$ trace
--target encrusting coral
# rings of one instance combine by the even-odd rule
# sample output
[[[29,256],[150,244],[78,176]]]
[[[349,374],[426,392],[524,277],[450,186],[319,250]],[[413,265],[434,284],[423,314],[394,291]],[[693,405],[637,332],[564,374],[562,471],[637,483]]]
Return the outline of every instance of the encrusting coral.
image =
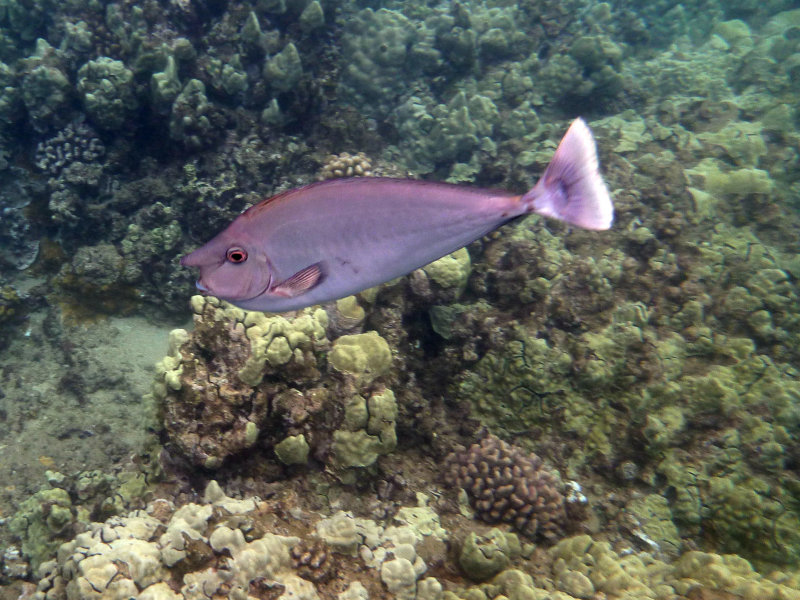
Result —
[[[287,383],[305,380],[314,381],[319,375],[314,349],[328,343],[324,332],[325,312],[308,311],[303,317],[290,321],[282,317],[268,317],[254,312],[248,319],[241,309],[219,307],[218,302],[194,297],[195,329],[191,335],[180,330],[172,332],[170,353],[161,364],[162,374],[154,389],[154,394],[163,406],[165,427],[174,449],[194,463],[210,468],[219,467],[224,459],[254,445],[265,426],[273,397],[280,393],[290,393]],[[324,397],[323,390],[309,391],[305,410],[318,411]],[[281,374],[280,383],[268,381],[266,385],[259,387],[266,373]],[[309,413],[301,415],[296,411],[289,420],[300,426]],[[199,409],[203,413],[199,419],[196,413]]]
[[[168,501],[156,501],[145,511],[139,511],[101,523],[92,524],[91,529],[60,547],[59,558],[42,566],[42,577],[36,597],[51,600],[66,598],[70,600],[132,597],[156,599],[196,598],[219,593],[231,598],[241,597],[260,579],[278,582],[305,595],[310,584],[291,573],[289,550],[299,539],[266,533],[245,539],[247,524],[258,509],[257,499],[235,500],[225,496],[217,484],[207,486],[203,504],[186,504],[177,510]],[[179,595],[167,585],[171,568],[184,571]]]

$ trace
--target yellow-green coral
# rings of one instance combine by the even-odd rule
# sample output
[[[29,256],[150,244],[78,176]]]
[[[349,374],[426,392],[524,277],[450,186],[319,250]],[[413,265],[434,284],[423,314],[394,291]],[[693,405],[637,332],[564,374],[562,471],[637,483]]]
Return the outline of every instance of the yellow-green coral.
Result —
[[[489,532],[480,536],[474,532],[470,532],[463,542],[459,558],[459,563],[464,573],[471,579],[475,581],[483,581],[495,575],[508,566],[511,559],[519,555],[521,551],[521,546],[516,535],[512,533],[506,533],[496,528],[492,528]]]
[[[701,161],[691,169],[686,170],[691,182],[696,183],[696,187],[701,188],[718,198],[745,196],[751,194],[769,194],[773,189],[773,182],[769,175],[766,171],[747,166],[734,169],[727,168],[717,159],[708,158]]]
[[[535,579],[527,572],[514,568],[505,569],[489,581],[480,585],[445,592],[443,600],[589,600],[600,597],[618,600],[672,600],[678,597],[714,597],[713,592],[721,593],[726,597],[759,600],[800,600],[800,587],[797,575],[783,572],[775,572],[766,577],[756,572],[748,561],[736,555],[723,555],[694,551],[686,552],[672,565],[656,559],[646,553],[616,553],[607,542],[597,541],[586,534],[565,539],[549,550],[550,564],[538,562]]]
[[[455,252],[445,256],[423,267],[422,268],[429,278],[438,285],[446,289],[455,288],[460,293],[465,286],[471,270],[471,263],[469,254],[466,248],[461,248]]]
[[[397,408],[394,393],[387,389],[374,394],[367,400],[359,396],[352,397],[345,406],[344,429],[333,432],[333,450],[336,461],[341,467],[365,467],[373,464],[379,455],[386,454],[394,450],[397,442],[395,427]]]
[[[251,343],[251,354],[239,373],[241,380],[251,386],[257,386],[263,378],[265,364],[275,367],[288,363],[293,357],[302,363],[304,355],[297,349],[310,347],[312,340],[316,342],[326,339],[325,329],[328,323],[327,313],[322,309],[307,309],[304,313],[290,320],[280,316],[268,315],[261,312],[246,312],[241,320],[246,328],[246,334]]]
[[[359,325],[364,321],[366,314],[364,310],[359,304],[356,296],[349,296],[336,301],[337,318],[342,321],[341,325],[348,329]]]
[[[9,531],[20,540],[23,554],[30,560],[35,568],[42,562],[50,558],[63,540],[63,536],[69,533],[69,528],[76,520],[71,499],[67,491],[60,488],[47,488],[37,492],[20,504],[16,512],[9,520]]]
[[[308,458],[310,448],[303,434],[293,436],[289,436],[275,445],[274,449],[277,457],[283,463],[288,465],[297,464],[305,464]]]
[[[746,560],[736,555],[721,555],[696,551],[691,551],[683,555],[674,565],[676,582],[672,585],[677,593],[688,594],[694,587],[724,591],[743,598],[763,600],[800,600],[800,594],[795,581],[791,588],[780,581],[773,581],[758,574]],[[776,574],[775,578],[782,578],[780,574]]]
[[[633,554],[621,557],[614,552],[609,543],[594,541],[587,535],[564,539],[549,551],[554,559],[553,570],[557,577],[568,571],[574,571],[587,576],[596,590],[613,596],[649,598],[657,597],[648,576],[648,564],[640,557]]]
[[[176,391],[180,389],[181,383],[180,379],[183,369],[181,362],[183,357],[180,352],[180,348],[189,338],[189,333],[183,329],[175,329],[170,332],[168,339],[168,346],[167,355],[160,361],[156,365],[156,379],[153,385],[153,394],[156,398],[163,399],[166,395],[168,389]]]
[[[648,494],[647,495],[635,498],[626,506],[626,511],[633,516],[638,524],[638,528],[635,532],[642,541],[651,545],[652,550],[671,557],[677,556],[682,545],[679,533],[673,521],[668,501],[662,494]]]
[[[254,311],[246,311],[211,297],[195,296],[191,300],[193,311],[198,315],[202,314],[206,303],[219,308],[214,311],[213,317],[215,321],[231,320],[236,322],[234,327],[243,330],[250,341],[250,355],[245,364],[239,372],[239,376],[243,382],[254,387],[261,383],[265,366],[278,367],[287,363],[294,358],[302,364],[304,358],[300,349],[309,349],[312,344],[326,341],[327,314],[323,309],[315,308],[307,309],[297,316],[291,319],[276,315],[272,315]]]
[[[391,365],[392,355],[388,343],[374,331],[361,334],[342,336],[335,341],[329,355],[330,364],[340,372],[352,374],[363,382],[368,382],[386,373]]]
[[[776,479],[754,475],[749,468],[740,449],[741,443],[739,432],[731,428],[717,440],[717,444],[702,461],[695,460],[685,452],[678,450],[667,451],[657,470],[666,479],[675,496],[671,504],[672,513],[676,523],[689,532],[706,531],[717,548],[727,552],[734,552],[751,557],[760,564],[796,564],[800,553],[800,518],[792,507],[791,488],[797,484],[788,474]]]
[[[721,150],[724,155],[732,160],[738,165],[745,167],[755,167],[759,161],[767,152],[766,143],[761,135],[762,127],[760,123],[754,123],[741,121],[729,123],[718,131],[701,133],[697,137],[702,141]]]

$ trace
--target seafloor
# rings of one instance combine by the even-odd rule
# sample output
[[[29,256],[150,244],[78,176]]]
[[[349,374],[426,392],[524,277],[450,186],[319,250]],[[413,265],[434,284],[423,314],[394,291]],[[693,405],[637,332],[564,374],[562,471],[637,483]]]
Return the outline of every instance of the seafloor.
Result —
[[[361,600],[800,599],[800,113],[800,8],[790,0],[607,1],[145,0],[0,0],[0,598]],[[610,232],[587,232],[531,216],[407,276],[329,305],[280,316],[246,312],[194,292],[193,274],[177,261],[261,198],[320,178],[390,175],[525,192],[542,172],[570,121],[580,115],[591,125],[617,214]]]

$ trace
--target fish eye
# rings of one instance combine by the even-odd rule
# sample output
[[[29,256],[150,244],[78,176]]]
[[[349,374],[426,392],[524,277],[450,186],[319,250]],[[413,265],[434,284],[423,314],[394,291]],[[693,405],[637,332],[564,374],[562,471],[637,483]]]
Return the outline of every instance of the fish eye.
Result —
[[[230,247],[227,252],[226,257],[229,262],[236,263],[242,263],[246,261],[248,256],[246,251],[239,247]]]

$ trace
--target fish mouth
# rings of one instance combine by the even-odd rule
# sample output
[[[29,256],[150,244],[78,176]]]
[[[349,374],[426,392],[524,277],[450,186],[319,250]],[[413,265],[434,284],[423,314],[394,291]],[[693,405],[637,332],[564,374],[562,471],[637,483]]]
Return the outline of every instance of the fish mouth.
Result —
[[[211,293],[210,289],[205,286],[199,278],[195,283],[197,289],[205,294],[209,294]]]

